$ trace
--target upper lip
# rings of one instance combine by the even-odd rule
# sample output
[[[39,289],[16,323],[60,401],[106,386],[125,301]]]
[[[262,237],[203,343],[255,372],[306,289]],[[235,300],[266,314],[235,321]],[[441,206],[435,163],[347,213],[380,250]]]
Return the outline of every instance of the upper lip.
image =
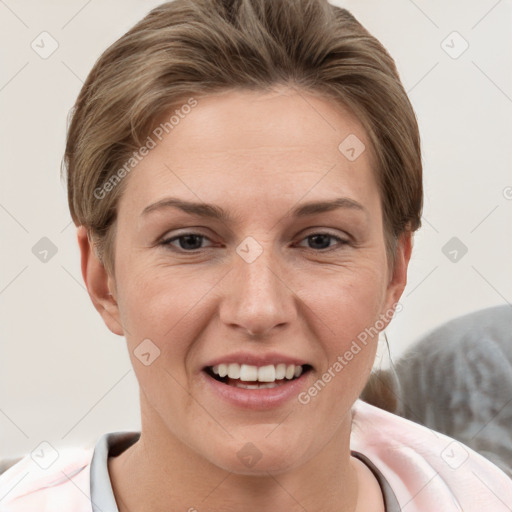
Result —
[[[309,364],[305,360],[283,354],[275,353],[257,354],[253,354],[246,352],[236,352],[238,353],[227,354],[213,359],[205,364],[205,368],[221,364],[226,364],[235,363],[256,366],[276,365],[282,363],[296,366]]]

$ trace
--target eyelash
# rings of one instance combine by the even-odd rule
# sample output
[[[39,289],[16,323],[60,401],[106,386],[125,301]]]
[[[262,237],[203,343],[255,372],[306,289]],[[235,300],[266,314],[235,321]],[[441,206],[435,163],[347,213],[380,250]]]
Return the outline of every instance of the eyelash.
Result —
[[[162,240],[159,245],[164,246],[176,252],[195,254],[204,249],[208,249],[209,247],[191,250],[186,250],[172,246],[171,243],[180,239],[192,236],[198,237],[209,240],[208,237],[200,233],[188,232],[174,237]],[[337,241],[339,245],[338,247],[329,247],[317,250],[310,248],[305,248],[317,252],[327,252],[340,249],[344,246],[349,244],[349,241],[327,232],[315,232],[304,237],[301,241],[316,236],[325,236]]]

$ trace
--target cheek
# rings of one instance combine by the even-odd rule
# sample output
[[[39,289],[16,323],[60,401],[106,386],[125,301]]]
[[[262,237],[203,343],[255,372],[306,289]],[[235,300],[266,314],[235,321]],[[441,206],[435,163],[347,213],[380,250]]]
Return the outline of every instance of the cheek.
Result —
[[[378,338],[378,330],[376,326],[382,303],[382,289],[383,279],[370,269],[366,272],[359,272],[350,279],[346,276],[311,295],[311,305],[318,317],[316,335],[320,341],[318,348],[323,352],[322,367],[317,369],[314,380],[309,387],[298,397],[303,411],[314,423],[317,418],[322,418],[323,430],[333,432],[338,428],[346,413],[362,391],[372,369],[377,348]]]
[[[378,265],[363,268],[359,267],[357,271],[340,274],[338,279],[333,278],[328,281],[329,285],[322,288],[311,289],[309,305],[318,318],[317,324],[319,330],[316,334],[321,341],[326,358],[318,376],[322,380],[316,388],[324,390],[324,385],[329,388],[326,395],[339,397],[337,403],[327,399],[323,404],[338,403],[343,410],[343,397],[347,403],[358,396],[367,379],[373,365],[378,341],[378,333],[382,326],[379,320],[382,306],[385,296],[385,277],[377,269]]]
[[[199,327],[201,322],[208,322],[208,315],[213,314],[218,290],[229,293],[229,269],[214,266],[149,264],[137,260],[133,257],[119,266],[118,283],[120,313],[127,332],[127,338],[131,338],[133,343],[146,338],[154,339],[159,346],[170,346],[174,352],[179,349],[180,342],[185,343]],[[385,295],[384,268],[379,262],[367,258],[366,261],[353,262],[338,268],[310,270],[303,269],[289,273],[286,277],[290,287],[306,307],[297,314],[308,322],[312,321],[324,326],[324,334],[317,333],[319,338],[325,340],[332,338],[333,349],[342,349],[339,343],[355,336],[376,321]],[[176,339],[176,343],[169,343],[171,339]]]
[[[132,349],[144,339],[149,338],[158,346],[164,356],[169,354],[169,360],[183,363],[183,359],[202,322],[208,322],[208,316],[205,307],[223,274],[192,266],[181,266],[137,265],[133,264],[129,269],[125,267],[126,272],[119,272],[120,298],[119,306],[122,319],[127,331],[126,337]]]
[[[165,268],[152,265],[136,264],[132,261],[132,265],[119,272],[120,292],[120,311],[126,330],[126,337],[130,358],[145,399],[156,410],[187,410],[191,407],[189,393],[185,392],[187,388],[188,376],[186,372],[188,356],[193,347],[199,329],[198,316],[201,311],[201,300],[212,286],[210,281],[182,268]],[[143,358],[149,352],[148,360]]]
[[[377,262],[369,262],[365,265],[344,268],[317,279],[310,279],[302,288],[302,295],[311,309],[319,316],[336,340],[346,340],[357,335],[360,331],[374,324],[380,313],[385,296],[385,275]]]

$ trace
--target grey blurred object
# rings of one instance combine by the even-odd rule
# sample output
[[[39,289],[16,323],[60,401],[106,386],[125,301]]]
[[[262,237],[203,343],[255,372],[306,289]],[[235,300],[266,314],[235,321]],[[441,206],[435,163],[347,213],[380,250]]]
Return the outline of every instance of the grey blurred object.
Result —
[[[411,347],[395,365],[394,371],[376,371],[360,397],[367,402],[445,434],[469,446],[496,464],[512,478],[512,306],[500,306],[477,311],[451,320],[427,334]]]

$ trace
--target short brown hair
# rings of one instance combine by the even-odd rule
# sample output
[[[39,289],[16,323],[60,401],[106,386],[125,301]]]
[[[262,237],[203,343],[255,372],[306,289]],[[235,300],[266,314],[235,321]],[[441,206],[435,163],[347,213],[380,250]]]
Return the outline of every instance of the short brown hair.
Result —
[[[193,97],[233,89],[269,90],[279,83],[320,94],[349,108],[359,119],[369,136],[375,158],[375,173],[381,196],[388,257],[393,262],[397,237],[407,230],[414,231],[420,227],[423,198],[420,140],[416,117],[400,79],[394,62],[383,46],[346,10],[332,5],[325,0],[177,0],[159,5],[103,53],[89,74],[75,104],[68,131],[64,162],[67,173],[68,202],[74,224],[86,227],[107,270],[114,272],[113,257],[117,205],[127,180],[112,180],[141,147],[162,115]],[[101,197],[97,190],[109,192]]]

